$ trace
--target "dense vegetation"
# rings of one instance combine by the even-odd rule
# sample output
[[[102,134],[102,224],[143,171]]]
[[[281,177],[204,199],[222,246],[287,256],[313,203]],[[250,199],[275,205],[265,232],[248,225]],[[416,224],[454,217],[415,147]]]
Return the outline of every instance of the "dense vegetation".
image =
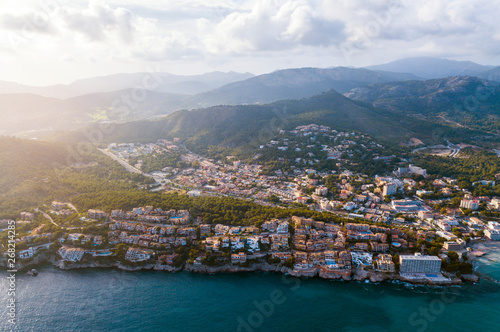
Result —
[[[78,208],[84,210],[92,208],[103,209],[107,211],[114,209],[122,209],[129,210],[134,207],[140,206],[151,205],[165,209],[186,209],[195,217],[202,217],[204,222],[211,223],[218,223],[236,225],[250,225],[259,224],[269,219],[290,217],[294,215],[309,217],[319,220],[339,221],[341,219],[329,213],[322,213],[305,209],[285,209],[274,207],[263,206],[253,202],[244,200],[226,197],[212,197],[206,196],[194,197],[190,197],[186,195],[154,193],[153,192],[134,190],[126,191],[108,191],[89,193],[83,194],[73,198],[72,201]]]
[[[378,140],[394,145],[413,137],[417,137],[425,141],[432,142],[440,141],[444,138],[462,138],[478,134],[466,129],[455,128],[415,119],[402,114],[374,108],[369,104],[353,101],[333,91],[329,91],[320,95],[306,99],[281,101],[266,105],[220,106],[197,110],[176,112],[163,119],[155,121],[142,121],[117,125],[114,131],[103,138],[103,142],[151,142],[161,138],[179,137],[184,139],[188,148],[195,152],[206,155],[207,149],[218,149],[216,147],[232,150],[242,148],[257,147],[277,135],[280,129],[292,129],[299,125],[315,123],[322,124],[338,130],[347,131],[354,130],[365,133]],[[82,139],[82,134],[75,133],[58,139],[78,141]]]
[[[426,169],[429,174],[435,174],[439,177],[446,176],[466,180],[472,182],[480,180],[495,180],[496,175],[500,173],[500,158],[494,153],[482,150],[477,150],[470,148],[466,148],[461,151],[459,158],[454,158],[426,155],[421,155],[417,154],[413,159],[413,163]]]
[[[348,94],[349,97],[358,100],[373,102],[375,106],[390,110],[395,112],[429,120],[438,123],[481,130],[496,132],[500,129],[500,89],[498,83],[484,80],[476,77],[449,77],[445,78],[423,81],[411,81],[376,84],[355,89]]]
[[[181,160],[181,154],[177,152],[161,153],[155,153],[150,154],[131,158],[128,162],[132,165],[135,165],[141,159],[144,165],[140,168],[143,172],[148,173],[155,171],[160,171],[166,167],[176,167],[183,168],[187,165]]]
[[[137,187],[136,183],[150,183],[152,179],[136,174],[127,172],[122,166],[94,149],[80,153],[75,146],[30,141],[7,137],[0,137],[0,186],[2,190],[0,194],[0,218],[17,218],[20,211],[32,208],[55,199],[64,200],[81,193],[96,192],[106,190],[129,190]]]

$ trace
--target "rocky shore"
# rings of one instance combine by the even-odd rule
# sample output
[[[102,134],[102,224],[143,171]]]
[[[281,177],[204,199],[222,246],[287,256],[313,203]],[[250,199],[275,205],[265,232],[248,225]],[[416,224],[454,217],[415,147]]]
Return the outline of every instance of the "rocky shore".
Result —
[[[20,262],[16,264],[17,271],[24,271],[28,269],[45,263],[49,263],[56,267],[64,270],[94,268],[115,268],[127,271],[131,271],[150,270],[172,272],[187,271],[192,273],[207,274],[252,272],[273,272],[287,274],[296,277],[305,277],[310,278],[317,277],[330,280],[340,280],[377,283],[387,281],[397,281],[415,284],[434,286],[442,286],[461,285],[466,282],[471,283],[475,283],[479,281],[479,276],[475,274],[456,276],[448,276],[451,280],[444,282],[434,282],[427,279],[418,280],[414,279],[409,280],[402,277],[396,273],[386,273],[367,270],[362,267],[358,267],[352,270],[351,276],[330,274],[321,269],[298,270],[276,265],[265,263],[258,263],[247,266],[237,265],[226,265],[214,267],[203,265],[184,264],[183,266],[179,267],[157,263],[149,263],[134,265],[124,264],[120,262],[112,260],[107,261],[89,260],[78,262],[74,262],[64,261],[56,258],[56,256],[44,253],[34,258],[26,263]]]
[[[252,265],[248,267],[236,265],[227,265],[216,267],[212,267],[203,265],[199,265],[185,264],[183,269],[190,272],[203,274],[226,273],[252,272],[258,271],[261,272],[274,272],[289,273],[293,270],[283,266],[272,265],[267,263],[258,263]]]

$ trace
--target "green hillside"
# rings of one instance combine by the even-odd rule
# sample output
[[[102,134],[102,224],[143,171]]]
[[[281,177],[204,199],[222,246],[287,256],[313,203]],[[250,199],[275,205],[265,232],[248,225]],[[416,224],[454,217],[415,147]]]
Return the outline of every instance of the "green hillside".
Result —
[[[386,109],[394,112],[449,125],[489,131],[498,133],[500,129],[500,83],[488,81],[474,77],[460,76],[424,81],[392,82],[393,83],[376,84],[366,87],[357,88],[346,94],[346,96],[353,99],[372,103],[376,107]]]
[[[306,99],[281,101],[266,105],[221,106],[189,111],[178,111],[158,121],[139,121],[117,125],[112,132],[105,135],[101,143],[122,142],[150,142],[160,138],[180,137],[186,141],[186,146],[196,152],[206,153],[208,148],[227,149],[256,146],[265,142],[277,135],[280,129],[292,129],[299,125],[315,123],[329,126],[334,129],[346,131],[353,130],[365,133],[388,144],[396,145],[407,141],[412,137],[416,137],[426,142],[435,142],[445,139],[463,139],[476,134],[470,130],[440,125],[384,110],[375,108],[369,104],[353,101],[332,90],[320,95]],[[58,140],[67,140],[80,141],[84,136],[77,132],[59,136]]]
[[[76,146],[54,143],[49,143],[25,140],[9,137],[0,137],[0,196],[0,219],[18,217],[18,213],[23,210],[28,210],[43,203],[48,203],[52,200],[64,200],[75,195],[97,191],[110,190],[124,190],[136,187],[135,183],[146,182],[150,180],[140,175],[129,173],[121,166],[96,150],[79,153]]]

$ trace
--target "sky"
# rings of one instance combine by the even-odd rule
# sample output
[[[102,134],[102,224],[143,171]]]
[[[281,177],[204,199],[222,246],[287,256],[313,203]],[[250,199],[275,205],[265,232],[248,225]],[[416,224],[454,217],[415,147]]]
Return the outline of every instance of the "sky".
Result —
[[[19,0],[0,2],[0,80],[33,85],[45,85],[71,82],[77,79],[123,72],[158,71],[189,75],[215,71],[231,71],[261,74],[284,68],[351,66],[358,67],[389,62],[404,57],[429,56],[460,60],[469,60],[483,64],[500,65],[500,1],[481,0],[210,0]]]

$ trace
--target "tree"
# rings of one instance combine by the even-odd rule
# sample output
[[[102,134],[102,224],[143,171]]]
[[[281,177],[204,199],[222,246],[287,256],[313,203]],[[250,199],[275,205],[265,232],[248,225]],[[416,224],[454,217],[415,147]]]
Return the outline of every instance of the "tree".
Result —
[[[460,263],[459,270],[460,273],[465,274],[469,274],[473,273],[473,265],[471,263],[465,262],[464,263]]]
[[[295,262],[295,257],[292,257],[285,260],[284,265],[285,266],[289,268],[293,268],[293,266]]]
[[[125,254],[128,249],[126,245],[122,243],[121,243],[117,245],[116,250],[117,257],[122,258],[124,258]]]
[[[458,253],[454,251],[449,251],[446,253],[449,258],[452,262],[454,261],[458,261],[459,257]]]
[[[437,256],[439,253],[439,249],[440,251],[439,247],[432,247],[428,249],[428,254],[433,256]]]
[[[459,228],[456,227],[452,229],[453,234],[458,237],[461,238],[462,238],[463,235],[462,234]]]
[[[273,194],[273,196],[272,194],[269,198],[269,201],[272,203],[277,204],[281,201],[280,200],[277,196]]]
[[[49,246],[49,250],[55,252],[60,248],[60,245],[59,244],[54,242],[55,243],[53,243]]]
[[[400,265],[399,264],[400,257],[399,254],[394,254],[393,257],[393,261],[396,265]]]

